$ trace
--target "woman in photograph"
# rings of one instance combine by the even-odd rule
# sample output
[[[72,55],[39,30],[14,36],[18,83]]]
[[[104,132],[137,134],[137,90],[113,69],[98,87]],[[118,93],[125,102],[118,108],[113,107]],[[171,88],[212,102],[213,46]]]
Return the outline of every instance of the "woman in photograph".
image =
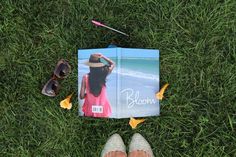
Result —
[[[80,99],[85,99],[83,104],[82,111],[83,111],[85,116],[94,117],[109,117],[112,113],[110,104],[107,97],[106,90],[106,79],[107,75],[111,73],[115,66],[115,64],[113,61],[99,53],[94,54],[90,55],[89,62],[88,60],[85,64],[89,67],[90,71],[88,74],[84,75],[82,80],[80,94]],[[105,60],[108,64],[108,65],[105,64],[101,62],[101,59]]]

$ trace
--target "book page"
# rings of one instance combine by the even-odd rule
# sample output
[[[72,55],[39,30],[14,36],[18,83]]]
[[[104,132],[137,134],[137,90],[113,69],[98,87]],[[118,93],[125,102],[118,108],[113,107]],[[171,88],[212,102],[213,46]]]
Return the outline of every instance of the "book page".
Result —
[[[160,110],[159,101],[155,98],[155,94],[159,89],[159,50],[135,49],[128,49],[122,48],[121,55],[120,64],[120,70],[118,76],[118,85],[120,88],[118,92],[120,94],[118,102],[119,118],[134,117],[142,117],[159,115]]]

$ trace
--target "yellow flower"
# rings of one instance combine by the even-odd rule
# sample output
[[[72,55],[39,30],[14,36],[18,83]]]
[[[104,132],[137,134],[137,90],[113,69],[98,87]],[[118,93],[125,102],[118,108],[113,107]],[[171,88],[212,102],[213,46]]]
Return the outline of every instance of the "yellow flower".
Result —
[[[160,100],[162,100],[164,96],[163,95],[166,89],[169,85],[167,82],[161,89],[157,94],[156,92],[156,98]]]
[[[129,123],[129,125],[133,128],[131,129],[135,129],[137,126],[139,124],[145,121],[145,119],[135,119],[131,117]]]
[[[70,101],[73,94],[74,93],[71,94],[65,98],[65,99],[60,102],[60,107],[65,109],[69,109],[68,110],[72,108],[72,103]]]

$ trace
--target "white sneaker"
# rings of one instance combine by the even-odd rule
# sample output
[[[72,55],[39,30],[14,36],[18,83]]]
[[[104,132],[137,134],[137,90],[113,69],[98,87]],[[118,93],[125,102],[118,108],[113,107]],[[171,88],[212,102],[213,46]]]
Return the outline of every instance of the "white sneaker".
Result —
[[[113,134],[108,140],[105,145],[103,151],[102,149],[101,157],[103,157],[108,153],[112,151],[120,151],[126,153],[126,148],[122,139],[120,135],[116,133],[117,134]]]
[[[133,136],[129,146],[129,153],[137,150],[141,150],[146,152],[151,156],[149,157],[154,157],[152,150],[150,145],[142,135],[138,133],[135,133]]]

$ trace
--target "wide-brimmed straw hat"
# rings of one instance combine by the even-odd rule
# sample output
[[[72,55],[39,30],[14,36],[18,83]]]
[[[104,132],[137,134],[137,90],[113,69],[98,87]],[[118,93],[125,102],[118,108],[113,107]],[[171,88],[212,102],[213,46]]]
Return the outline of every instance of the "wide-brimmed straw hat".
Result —
[[[84,64],[90,67],[102,67],[106,65],[100,61],[100,56],[96,54],[91,54],[88,62],[87,60]]]

